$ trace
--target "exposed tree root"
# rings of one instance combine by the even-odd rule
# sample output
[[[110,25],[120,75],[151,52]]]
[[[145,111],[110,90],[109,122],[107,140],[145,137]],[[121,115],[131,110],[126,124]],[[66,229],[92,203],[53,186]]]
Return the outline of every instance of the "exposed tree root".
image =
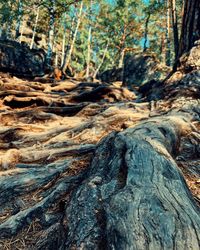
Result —
[[[0,249],[77,249],[174,249],[199,249],[200,231],[200,211],[198,206],[200,197],[199,179],[200,149],[200,110],[197,79],[194,72],[191,84],[186,77],[173,84],[159,84],[155,92],[151,88],[155,83],[143,88],[144,99],[152,101],[143,102],[127,89],[98,83],[79,83],[71,79],[62,82],[30,82],[2,75],[0,87],[0,192]],[[186,95],[182,88],[188,89]],[[159,99],[165,95],[164,100]]]
[[[52,216],[52,218],[48,218],[48,216],[45,216],[45,212],[56,203],[65,195],[70,192],[71,189],[80,184],[83,177],[84,176],[80,175],[76,177],[71,177],[63,179],[56,185],[54,187],[51,193],[46,197],[29,208],[22,211],[20,211],[16,214],[12,216],[9,217],[5,222],[0,225],[0,236],[1,238],[8,237],[15,235],[24,227],[29,224],[32,220],[36,218],[40,218],[40,223],[42,226],[51,225],[55,223],[55,219],[60,219],[60,216]],[[42,183],[43,185],[46,183]]]
[[[178,153],[181,136],[185,135],[191,131],[190,123],[185,122],[184,118],[167,117],[163,118],[154,119],[127,130],[118,134],[113,133],[101,142],[95,154],[90,171],[88,180],[76,190],[72,196],[72,199],[66,211],[68,223],[68,235],[66,241],[66,249],[76,248],[93,249],[199,249],[200,229],[200,212],[172,156],[178,155]],[[190,238],[185,236],[190,234]]]
[[[136,98],[134,94],[127,89],[123,88],[119,88],[107,86],[102,85],[90,91],[84,92],[83,92],[80,94],[72,97],[71,101],[82,102],[86,101],[95,102],[99,101],[103,99],[107,100],[108,101],[118,101],[129,100],[133,100]]]

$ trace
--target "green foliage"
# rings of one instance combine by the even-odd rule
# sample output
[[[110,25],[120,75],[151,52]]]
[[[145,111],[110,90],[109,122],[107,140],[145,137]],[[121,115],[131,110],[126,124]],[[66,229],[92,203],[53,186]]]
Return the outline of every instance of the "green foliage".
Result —
[[[77,35],[70,64],[76,72],[84,70],[86,66],[88,49],[88,31],[90,27],[92,31],[91,38],[91,67],[97,68],[105,56],[101,71],[110,68],[114,66],[118,66],[123,50],[138,52],[142,52],[143,48],[143,41],[145,33],[145,26],[148,15],[150,15],[148,26],[148,52],[155,53],[163,61],[162,50],[162,46],[166,46],[165,42],[166,24],[166,1],[151,0],[149,5],[142,0],[117,0],[113,1],[103,0],[99,1],[95,0],[83,0],[83,12],[81,16],[81,23]],[[48,44],[48,38],[50,15],[53,1],[55,5],[54,16],[54,50],[61,57],[63,44],[63,35],[65,32],[65,52],[68,53],[78,21],[78,15],[81,1],[75,0],[21,0],[23,4],[23,18],[25,17],[30,28],[34,29],[37,8],[40,6],[40,14],[37,27],[37,34],[43,34],[46,38]],[[5,0],[0,0],[0,21],[2,29],[6,32],[10,30],[14,35],[17,20],[19,19],[18,6],[19,1],[9,0],[5,2]],[[180,27],[182,0],[177,0],[178,22]],[[170,34],[171,42],[174,37]],[[59,59],[59,64],[62,62],[60,57]],[[172,26],[170,31],[172,34]],[[173,47],[173,42],[170,43]]]

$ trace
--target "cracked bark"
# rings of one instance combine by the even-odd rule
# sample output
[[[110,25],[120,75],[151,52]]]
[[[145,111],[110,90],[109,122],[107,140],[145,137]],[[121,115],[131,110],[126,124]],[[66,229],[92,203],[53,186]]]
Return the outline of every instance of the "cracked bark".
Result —
[[[65,249],[79,248],[86,249],[189,249],[199,249],[200,229],[200,223],[199,210],[173,157],[178,154],[178,149],[179,141],[186,128],[190,130],[190,123],[185,121],[184,117],[175,118],[169,116],[162,119],[154,119],[119,133],[113,133],[103,140],[99,145],[96,151],[87,180],[73,193],[71,201],[66,211],[68,223],[68,232]]]

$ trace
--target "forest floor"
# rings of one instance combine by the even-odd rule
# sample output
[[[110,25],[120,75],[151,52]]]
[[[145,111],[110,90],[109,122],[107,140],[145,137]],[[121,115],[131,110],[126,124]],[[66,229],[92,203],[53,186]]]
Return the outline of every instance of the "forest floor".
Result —
[[[72,180],[75,189],[79,178],[85,179],[84,175],[90,165],[98,143],[109,134],[114,131],[118,133],[153,119],[159,120],[169,116],[174,117],[185,112],[191,107],[199,107],[199,99],[181,93],[178,89],[175,95],[169,86],[165,99],[149,102],[141,98],[141,94],[131,92],[127,89],[121,87],[119,82],[107,85],[96,82],[92,83],[81,82],[71,79],[58,82],[49,82],[45,83],[23,80],[1,73],[0,78],[0,188],[0,200],[1,204],[0,213],[0,249],[46,249],[37,247],[38,241],[42,246],[41,237],[45,238],[47,233],[46,228],[52,225],[57,226],[56,222],[70,200],[71,189],[59,186],[63,180],[69,180],[69,185]],[[200,134],[200,119],[192,119],[190,128],[185,127],[179,147],[179,154],[174,159],[181,171],[196,202],[197,207],[200,203],[200,157],[195,153],[199,150]],[[42,218],[37,215],[45,211],[46,220],[41,224]],[[66,217],[63,221],[63,226],[67,225]]]

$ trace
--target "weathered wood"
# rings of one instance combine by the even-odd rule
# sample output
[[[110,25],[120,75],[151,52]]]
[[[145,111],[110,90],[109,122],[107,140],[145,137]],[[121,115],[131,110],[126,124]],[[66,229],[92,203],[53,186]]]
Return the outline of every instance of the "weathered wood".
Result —
[[[42,224],[42,219],[45,220],[45,213],[47,209],[51,207],[54,203],[58,202],[59,199],[68,193],[71,189],[76,187],[77,185],[81,183],[82,179],[83,179],[84,173],[81,173],[81,174],[75,177],[71,177],[64,179],[63,179],[56,184],[50,194],[41,201],[36,203],[36,204],[29,208],[18,212],[18,213],[12,216],[7,220],[0,225],[0,239],[9,237],[17,234],[21,229],[27,225],[29,225],[33,219],[38,218],[42,218],[41,221]]]
[[[183,169],[185,178],[197,202],[198,200],[197,184],[189,184],[198,181],[199,137],[198,128],[200,120],[199,97],[198,72],[194,72],[173,84],[153,83],[141,88],[146,99],[154,101],[143,103],[139,96],[136,104],[134,94],[126,89],[106,84],[69,81],[43,84],[19,80],[12,87],[13,78],[5,78],[1,89],[0,112],[0,202],[0,249],[2,242],[13,242],[10,246],[14,248],[17,239],[19,249],[80,249],[179,249],[198,249],[199,231],[199,210],[178,168]],[[35,222],[38,227],[34,233],[30,234],[30,227],[35,227]],[[158,92],[165,100],[154,99]],[[19,106],[27,100],[29,105]],[[197,160],[196,165],[192,161]]]
[[[20,169],[22,168],[11,171],[9,170],[4,172],[0,177],[0,191],[1,189],[0,196],[1,204],[3,205],[5,203],[10,202],[14,197],[14,199],[18,196],[35,190],[45,185],[51,181],[53,179],[58,178],[58,176],[62,174],[61,173],[65,172],[68,167],[70,162],[65,161],[59,165],[60,164],[50,164],[41,168],[36,167],[26,169],[26,168]]]
[[[183,53],[187,52],[191,49],[194,44],[194,42],[200,39],[200,4],[199,0],[189,0],[184,3],[184,13],[182,21],[182,28],[180,42],[179,56],[181,56],[184,54]]]
[[[84,92],[83,92],[80,94],[72,97],[71,100],[74,101],[78,102],[82,102],[86,101],[95,102],[105,99],[108,101],[110,97],[110,99],[114,102],[114,101],[127,100],[132,100],[136,99],[136,97],[133,92],[129,91],[128,89],[122,88],[116,88],[112,86],[111,87],[102,85],[90,91]]]
[[[91,249],[175,249],[199,249],[200,245],[200,211],[195,202],[173,158],[178,152],[178,148],[180,136],[191,131],[190,123],[185,122],[184,118],[167,117],[162,119],[154,119],[129,129],[117,134],[113,133],[101,142],[96,151],[91,167],[88,179],[73,193],[71,201],[66,211],[68,223],[68,234],[66,240],[66,249],[76,248]]]

